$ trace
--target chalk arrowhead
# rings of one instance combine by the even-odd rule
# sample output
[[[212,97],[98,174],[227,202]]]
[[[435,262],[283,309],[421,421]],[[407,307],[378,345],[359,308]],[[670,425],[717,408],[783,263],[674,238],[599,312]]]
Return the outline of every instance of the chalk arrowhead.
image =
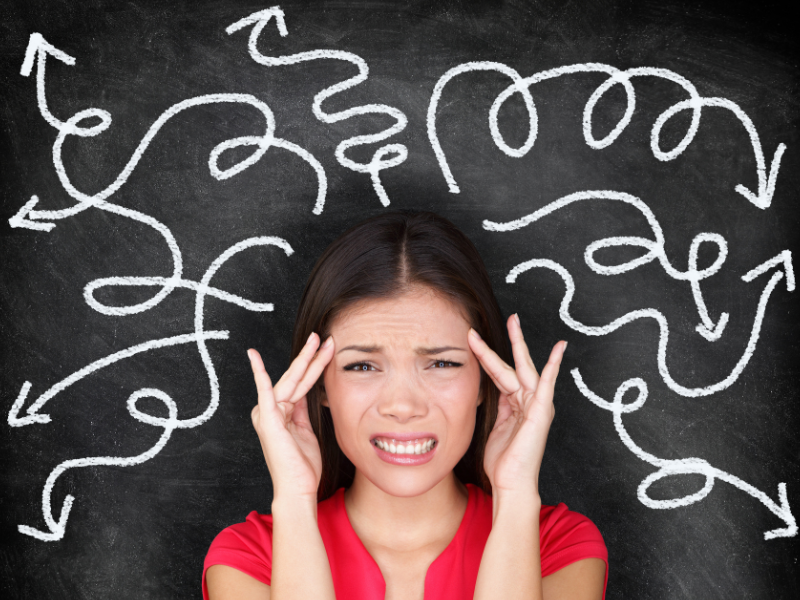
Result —
[[[765,209],[771,205],[775,189],[777,177],[781,159],[786,147],[782,142],[778,146],[774,154],[769,174],[765,181],[760,177],[759,192],[755,194],[741,184],[736,186],[735,190],[758,208]]]
[[[34,195],[19,211],[8,220],[9,225],[13,228],[25,228],[33,230],[46,231],[50,231],[55,227],[55,223],[33,221],[35,214],[30,214],[34,207],[38,202],[38,197]]]
[[[56,48],[46,41],[42,35],[38,33],[32,33],[29,40],[24,59],[20,72],[22,76],[28,77],[32,71],[37,55],[41,58],[39,59],[43,61],[48,53],[63,62],[71,66],[75,64],[75,59],[62,51]]]
[[[729,314],[723,311],[716,325],[711,322],[710,327],[703,323],[697,325],[696,330],[701,335],[708,341],[713,342],[720,338],[728,322]]]
[[[284,14],[278,5],[273,7],[256,12],[230,25],[226,29],[226,33],[231,34],[248,26],[263,23],[261,26],[263,28],[268,23],[270,19],[274,18],[279,32],[282,38],[289,34],[285,24]]]
[[[778,485],[780,504],[780,513],[779,517],[786,523],[787,527],[773,530],[765,532],[765,541],[779,537],[793,537],[797,535],[798,529],[796,521],[792,513],[788,502],[788,498],[785,483],[779,483]]]
[[[22,533],[43,541],[56,541],[61,540],[64,536],[68,518],[74,499],[73,495],[67,495],[62,505],[61,515],[59,521],[53,521],[52,518],[48,520],[48,531],[44,531],[24,525],[18,525],[18,531]]]
[[[12,406],[8,414],[7,423],[12,427],[20,427],[36,423],[45,424],[51,421],[50,416],[45,414],[39,414],[35,411],[31,412],[29,409],[27,416],[21,417],[19,415],[31,387],[31,383],[26,381],[23,385],[19,394]]]
[[[760,275],[769,271],[772,267],[781,265],[784,269],[787,289],[789,292],[794,291],[795,287],[795,279],[791,251],[785,250],[774,257],[757,266],[741,277],[744,282],[750,282]]]

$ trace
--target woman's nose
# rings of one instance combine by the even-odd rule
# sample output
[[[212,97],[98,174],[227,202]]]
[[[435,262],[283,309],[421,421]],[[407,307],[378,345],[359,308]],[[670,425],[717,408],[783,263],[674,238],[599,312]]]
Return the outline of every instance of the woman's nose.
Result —
[[[385,386],[381,389],[378,404],[378,411],[383,416],[392,418],[401,423],[409,421],[417,417],[424,417],[428,411],[428,399],[424,389],[412,374],[399,373],[388,378]]]

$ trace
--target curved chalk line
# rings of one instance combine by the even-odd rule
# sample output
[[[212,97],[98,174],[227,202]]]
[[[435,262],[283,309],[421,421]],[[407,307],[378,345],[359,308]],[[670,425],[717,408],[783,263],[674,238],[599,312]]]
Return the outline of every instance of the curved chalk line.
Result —
[[[136,419],[151,425],[163,427],[164,431],[155,445],[144,453],[131,457],[92,457],[63,461],[48,476],[42,493],[42,504],[45,521],[50,531],[42,531],[26,525],[18,525],[19,532],[43,541],[56,541],[63,538],[67,520],[75,498],[70,493],[64,499],[58,521],[53,518],[51,507],[52,491],[58,478],[69,469],[94,466],[131,466],[143,463],[152,458],[163,449],[177,425],[177,407],[171,397],[157,389],[143,388],[131,395],[127,402],[128,412]],[[137,400],[144,397],[153,397],[163,401],[169,412],[169,417],[165,419],[141,412],[136,406]]]
[[[784,275],[783,271],[774,273],[762,292],[747,347],[729,375],[716,383],[704,387],[690,388],[683,386],[673,379],[666,364],[666,355],[669,333],[668,323],[665,316],[660,311],[651,308],[632,311],[603,326],[589,326],[575,320],[568,312],[575,290],[575,284],[569,272],[559,263],[546,259],[533,259],[515,266],[506,277],[507,283],[513,283],[519,275],[533,268],[546,268],[559,274],[567,287],[561,303],[559,313],[562,320],[569,327],[586,335],[597,336],[606,335],[627,324],[642,318],[651,318],[657,322],[660,330],[657,354],[658,371],[664,381],[669,388],[680,395],[687,397],[698,397],[707,396],[730,387],[740,376],[755,351],[767,303],[772,292]]]
[[[693,140],[698,130],[703,107],[717,107],[727,109],[735,115],[748,133],[756,160],[758,188],[755,194],[739,183],[734,190],[760,209],[765,209],[771,204],[781,159],[786,147],[783,143],[779,144],[774,154],[769,173],[767,175],[764,154],[757,131],[750,118],[738,105],[724,98],[702,98],[692,83],[673,71],[652,67],[638,67],[622,71],[612,66],[600,63],[588,63],[569,65],[547,70],[522,78],[516,70],[500,63],[480,61],[461,64],[447,71],[437,82],[429,106],[427,118],[428,137],[451,193],[459,193],[459,188],[453,176],[441,146],[436,129],[436,112],[443,88],[453,77],[466,72],[488,70],[497,71],[508,75],[514,82],[496,97],[489,112],[489,124],[493,141],[500,150],[509,156],[518,158],[524,156],[533,147],[537,134],[537,117],[535,105],[530,95],[529,87],[535,83],[569,74],[589,72],[605,73],[609,76],[591,95],[583,110],[583,132],[586,143],[593,149],[602,149],[612,144],[630,123],[635,109],[635,91],[630,81],[633,77],[650,76],[668,80],[680,85],[691,97],[679,102],[662,112],[653,124],[650,143],[652,153],[658,160],[669,161],[680,155]],[[508,146],[497,124],[499,111],[508,99],[519,92],[525,102],[529,118],[529,134],[524,144],[516,150]],[[622,85],[626,95],[626,110],[612,131],[599,141],[592,134],[592,121],[596,105],[606,92],[616,85]],[[667,121],[683,110],[692,110],[692,116],[687,132],[675,148],[664,152],[660,146],[660,134]]]
[[[165,428],[162,436],[153,448],[135,457],[98,457],[69,460],[58,465],[50,474],[44,487],[42,509],[49,533],[22,524],[18,528],[20,532],[44,541],[54,541],[63,538],[67,520],[74,498],[71,494],[65,498],[59,520],[55,520],[52,515],[50,499],[55,482],[62,473],[71,468],[105,465],[129,466],[139,464],[155,456],[165,445],[173,430],[197,427],[212,417],[219,405],[219,381],[206,344],[206,339],[228,339],[228,331],[204,331],[204,307],[206,294],[254,311],[272,311],[273,305],[269,303],[256,303],[212,287],[209,283],[217,271],[233,256],[250,247],[271,245],[279,247],[289,256],[294,253],[292,247],[283,239],[270,236],[262,236],[244,240],[231,246],[212,262],[199,283],[183,280],[176,284],[195,291],[194,333],[154,340],[125,349],[94,362],[66,378],[46,391],[28,408],[26,417],[17,417],[31,386],[30,381],[25,383],[9,414],[9,425],[16,426],[50,422],[50,416],[38,412],[51,398],[74,383],[94,372],[130,356],[158,348],[195,342],[209,380],[210,400],[204,411],[195,417],[181,420],[177,418],[177,407],[167,394],[159,390],[144,388],[135,392],[128,400],[128,409],[133,417],[145,423]],[[99,287],[137,285],[162,285],[168,278],[119,277],[96,281],[86,286],[84,293],[92,308],[104,307],[106,311],[114,307],[103,306],[91,293]],[[137,399],[146,396],[158,397],[168,408],[171,416],[166,420],[141,413],[135,406]]]
[[[712,466],[705,460],[698,458],[674,459],[661,459],[645,451],[634,442],[622,423],[622,415],[640,409],[647,399],[648,391],[646,383],[640,378],[628,379],[617,388],[613,402],[606,401],[590,390],[584,382],[577,367],[570,372],[578,388],[584,396],[597,406],[613,413],[615,429],[625,446],[640,459],[655,466],[659,469],[645,478],[638,487],[637,495],[642,504],[652,509],[670,509],[690,505],[703,499],[710,493],[716,480],[724,481],[757,499],[786,524],[786,527],[764,532],[765,541],[779,537],[793,537],[797,535],[798,528],[788,502],[786,484],[782,482],[778,484],[779,504],[750,484],[735,476]],[[666,500],[656,500],[648,496],[648,490],[653,483],[670,476],[696,474],[705,476],[705,482],[701,490],[683,497]],[[635,401],[628,404],[623,403],[624,396],[632,388],[638,389],[638,396]]]
[[[264,115],[267,130],[260,136],[242,136],[218,143],[210,152],[208,164],[210,175],[219,180],[227,179],[243,171],[259,161],[270,147],[280,148],[295,154],[308,163],[315,171],[318,181],[317,197],[313,213],[318,215],[322,212],[327,191],[327,179],[323,168],[313,155],[294,143],[275,137],[275,123],[274,116],[269,106],[251,95],[229,93],[204,95],[182,101],[167,109],[150,127],[125,166],[112,183],[98,193],[91,195],[79,191],[71,182],[64,167],[62,153],[64,141],[70,136],[93,137],[109,128],[112,118],[108,111],[92,108],[80,111],[64,122],[55,118],[47,106],[45,91],[45,71],[46,55],[50,54],[70,65],[74,64],[75,60],[46,42],[41,34],[33,33],[31,37],[21,71],[24,76],[30,75],[34,58],[37,58],[37,100],[41,114],[49,124],[59,131],[53,149],[53,162],[60,181],[66,192],[78,202],[74,206],[60,210],[33,210],[39,199],[34,195],[9,221],[10,226],[50,231],[54,225],[50,223],[36,223],[35,220],[55,220],[74,215],[90,207],[96,207],[144,222],[139,213],[105,202],[125,184],[147,148],[161,128],[173,117],[191,107],[209,104],[240,103],[252,105]],[[219,169],[219,158],[227,150],[242,146],[252,146],[256,149],[251,155],[226,169]],[[99,119],[99,123],[88,127],[80,126],[81,121]]]
[[[512,231],[531,224],[575,202],[587,200],[612,200],[631,205],[642,213],[653,233],[655,241],[636,236],[616,236],[594,241],[587,246],[584,253],[584,259],[589,268],[601,275],[616,275],[624,273],[657,259],[669,277],[690,283],[693,296],[701,321],[696,330],[710,342],[719,339],[728,321],[729,315],[723,311],[716,325],[709,315],[700,287],[700,281],[718,273],[726,259],[728,250],[726,240],[719,234],[703,232],[695,236],[691,243],[687,271],[681,271],[672,266],[666,254],[663,230],[649,206],[637,197],[627,193],[605,190],[588,190],[569,194],[548,204],[531,214],[503,224],[484,219],[483,226],[486,230],[500,232]],[[628,246],[644,248],[647,252],[643,255],[622,264],[610,266],[599,264],[594,255],[601,248]],[[711,265],[703,269],[697,269],[697,258],[699,247],[703,242],[716,244],[717,256]]]
[[[383,206],[388,206],[390,201],[380,179],[380,171],[400,165],[407,159],[407,147],[402,144],[387,144],[377,149],[368,164],[359,163],[348,158],[345,152],[350,148],[361,145],[381,142],[403,131],[408,123],[404,113],[398,109],[384,104],[371,104],[359,106],[336,112],[324,112],[321,106],[322,102],[331,97],[365,82],[370,71],[365,60],[356,54],[337,50],[315,50],[277,57],[271,57],[261,54],[257,47],[258,38],[271,19],[275,20],[278,31],[282,37],[288,35],[283,12],[278,5],[252,14],[226,27],[226,33],[231,34],[252,25],[248,46],[250,56],[256,63],[267,66],[278,66],[291,65],[314,60],[341,60],[349,62],[358,68],[358,74],[344,81],[328,87],[316,94],[313,101],[312,110],[317,119],[327,124],[331,124],[357,116],[369,114],[389,115],[396,123],[382,132],[351,137],[338,144],[335,153],[338,162],[343,166],[354,171],[370,175],[373,186]]]

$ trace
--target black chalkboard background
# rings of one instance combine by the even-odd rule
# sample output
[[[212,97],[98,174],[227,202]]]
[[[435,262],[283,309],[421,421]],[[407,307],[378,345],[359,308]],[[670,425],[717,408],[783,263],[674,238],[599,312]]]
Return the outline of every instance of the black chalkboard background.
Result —
[[[141,353],[90,374],[47,401],[51,422],[3,428],[0,509],[0,593],[5,598],[199,598],[203,557],[215,533],[254,510],[270,511],[270,479],[248,416],[256,395],[244,350],[257,347],[275,378],[286,368],[294,314],[307,274],[323,248],[350,224],[395,207],[435,210],[464,228],[483,254],[504,314],[519,311],[535,359],[541,362],[556,339],[569,339],[541,483],[545,503],[563,502],[594,520],[607,540],[611,566],[607,598],[791,598],[800,586],[797,536],[764,540],[764,533],[787,526],[751,494],[719,479],[704,500],[665,511],[646,507],[636,496],[640,482],[659,469],[632,454],[615,430],[613,414],[588,401],[569,374],[577,367],[590,389],[609,402],[623,381],[640,376],[650,388],[646,405],[622,418],[633,443],[660,459],[700,458],[778,502],[778,483],[784,482],[794,514],[800,516],[799,324],[796,294],[787,290],[785,274],[769,297],[758,342],[750,361],[730,386],[705,397],[685,397],[667,386],[656,361],[659,330],[653,319],[640,319],[604,336],[590,336],[571,328],[558,316],[565,283],[553,270],[533,269],[506,283],[511,268],[535,257],[559,262],[576,282],[570,315],[586,325],[604,325],[634,309],[657,308],[670,324],[666,363],[675,382],[690,388],[709,386],[732,373],[747,344],[762,292],[777,267],[747,283],[740,276],[784,250],[799,251],[800,64],[791,3],[562,2],[281,2],[289,35],[279,37],[273,20],[263,31],[257,48],[268,57],[327,48],[355,53],[370,65],[367,81],[322,103],[328,114],[371,103],[395,107],[407,115],[407,128],[385,141],[353,148],[347,156],[367,163],[381,144],[405,144],[408,160],[380,173],[391,205],[383,207],[367,175],[342,167],[333,153],[341,140],[388,129],[394,118],[373,113],[324,124],[311,112],[315,94],[355,74],[355,66],[339,60],[318,60],[290,66],[259,66],[247,53],[250,26],[229,35],[224,28],[271,4],[233,1],[4,2],[0,35],[2,62],[2,285],[2,407],[18,418],[48,389],[94,361],[147,341],[193,333],[195,292],[180,287],[151,310],[114,317],[89,307],[82,292],[91,281],[114,276],[169,277],[173,268],[169,247],[149,225],[94,207],[57,221],[49,232],[7,224],[34,194],[38,210],[61,210],[75,205],[56,175],[52,149],[58,132],[43,119],[36,102],[36,66],[28,78],[19,73],[33,32],[75,59],[74,66],[47,58],[46,105],[60,122],[92,106],[109,112],[113,123],[96,137],[67,137],[63,150],[65,170],[77,190],[94,195],[114,181],[149,128],[171,105],[204,94],[249,93],[273,109],[277,135],[311,152],[325,170],[328,187],[322,214],[313,214],[318,179],[307,161],[275,147],[248,169],[223,181],[209,175],[208,155],[223,140],[264,134],[264,118],[250,105],[220,104],[189,108],[162,127],[123,186],[106,201],[151,216],[170,230],[183,257],[183,279],[198,282],[217,256],[238,242],[256,236],[279,236],[295,250],[291,257],[275,246],[249,248],[227,261],[210,285],[248,300],[274,303],[273,312],[255,312],[210,296],[205,299],[205,329],[229,331],[229,338],[206,341],[219,384],[220,405],[207,423],[174,431],[162,450],[141,465],[74,467],[59,477],[51,494],[56,518],[67,493],[75,498],[62,540],[45,542],[19,532],[19,524],[43,530],[42,491],[53,468],[72,458],[136,456],[154,447],[164,429],[133,419],[125,403],[136,390],[152,387],[174,398],[180,420],[200,416],[210,403],[209,379],[196,345],[184,344]],[[635,77],[636,112],[618,139],[605,149],[589,148],[581,130],[584,105],[607,75],[578,72],[531,86],[538,113],[538,138],[527,156],[512,159],[494,146],[487,121],[492,102],[511,80],[497,72],[463,73],[445,86],[437,113],[437,131],[461,194],[450,193],[426,132],[426,114],[435,85],[447,70],[468,61],[496,61],[526,76],[551,68],[587,63],[668,69],[692,82],[701,96],[729,99],[752,120],[769,166],[778,144],[786,145],[770,207],[761,210],[734,190],[738,184],[757,189],[755,155],[745,127],[728,109],[706,106],[694,141],[673,161],[659,161],[650,150],[650,131],[659,114],[688,96],[676,83],[652,77]],[[587,244],[611,236],[654,237],[640,211],[621,202],[595,200],[573,204],[514,232],[487,231],[481,223],[517,220],[569,193],[609,189],[641,198],[663,228],[666,258],[684,272],[692,238],[705,231],[725,238],[729,253],[719,272],[700,283],[711,319],[730,313],[721,338],[710,343],[694,329],[700,321],[689,283],[669,277],[656,260],[624,274],[605,276],[591,271],[582,257]],[[499,126],[510,146],[521,146],[529,132],[525,106],[517,95],[500,111]],[[619,84],[597,104],[592,133],[599,140],[614,128],[626,106]],[[696,474],[664,478],[648,490],[653,500],[679,498],[702,489],[705,478]],[[122,286],[99,289],[94,297],[107,306],[128,306],[151,299],[159,288]],[[690,125],[689,110],[664,125],[661,149],[675,148]],[[598,262],[617,265],[645,253],[641,248],[599,250]],[[165,404],[151,397],[138,401],[141,412],[166,418]],[[233,149],[219,160],[224,169],[252,153],[252,147]],[[700,269],[715,261],[714,246],[700,246]],[[26,380],[32,384],[21,412],[11,410]]]

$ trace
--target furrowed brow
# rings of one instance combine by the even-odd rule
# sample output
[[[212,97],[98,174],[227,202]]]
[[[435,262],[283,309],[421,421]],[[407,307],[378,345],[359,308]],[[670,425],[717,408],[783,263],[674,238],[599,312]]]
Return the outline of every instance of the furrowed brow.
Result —
[[[379,346],[366,346],[354,345],[350,345],[338,350],[337,354],[350,350],[354,350],[359,352],[368,353],[374,353],[379,352],[382,348]]]
[[[444,352],[456,350],[457,351],[465,351],[465,349],[459,347],[447,346],[438,347],[428,348],[421,347],[416,349],[416,354],[427,356],[439,354]]]

